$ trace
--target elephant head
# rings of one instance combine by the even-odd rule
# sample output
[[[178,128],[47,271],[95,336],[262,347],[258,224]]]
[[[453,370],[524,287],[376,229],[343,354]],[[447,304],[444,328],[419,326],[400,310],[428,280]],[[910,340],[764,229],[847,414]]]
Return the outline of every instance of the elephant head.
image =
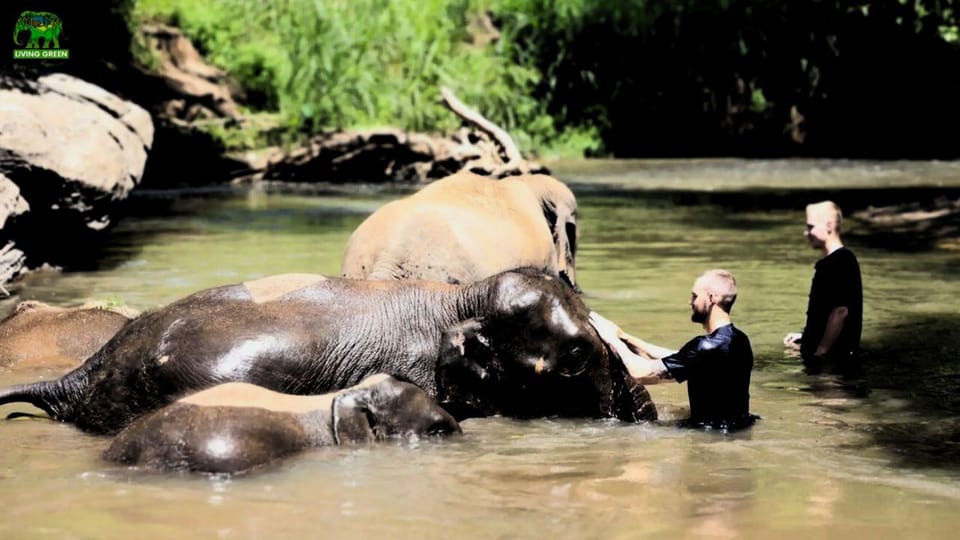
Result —
[[[436,404],[427,394],[414,384],[391,377],[386,377],[378,383],[345,391],[337,395],[332,405],[334,438],[341,444],[347,442],[354,443],[378,441],[393,438],[405,438],[422,436],[461,433],[461,427],[448,412]]]
[[[576,282],[576,253],[579,236],[579,231],[577,223],[577,202],[574,194],[566,185],[549,176],[543,175],[528,175],[519,178],[540,200],[543,214],[552,235],[555,249],[556,265],[559,276],[578,292],[581,292]]]
[[[646,389],[629,377],[621,362],[603,342],[589,323],[589,310],[570,288],[556,279],[538,272],[524,271],[499,274],[490,293],[493,307],[487,315],[462,322],[445,332],[435,373],[438,401],[457,418],[500,414],[518,417],[559,416],[615,417],[628,421],[651,420],[656,418],[656,410]]]

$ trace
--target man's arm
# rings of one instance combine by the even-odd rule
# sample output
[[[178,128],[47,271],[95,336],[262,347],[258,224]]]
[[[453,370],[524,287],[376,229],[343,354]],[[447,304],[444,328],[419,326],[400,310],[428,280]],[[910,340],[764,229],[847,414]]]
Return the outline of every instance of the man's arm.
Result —
[[[829,315],[824,334],[813,356],[825,356],[832,348],[843,329],[849,311],[846,306],[838,306],[833,309]]]
[[[632,351],[651,359],[657,360],[675,353],[676,351],[655,345],[640,339],[636,337],[621,331],[618,337],[625,342]]]
[[[591,312],[590,321],[603,341],[607,343],[621,360],[631,377],[645,385],[658,383],[670,378],[669,373],[660,359],[648,359],[633,352],[621,336],[627,337],[618,326],[598,314]]]
[[[657,359],[648,359],[633,353],[626,345],[623,340],[616,338],[609,340],[602,334],[601,335],[604,339],[614,350],[621,360],[631,377],[643,385],[657,384],[665,380],[670,378],[669,373],[661,360]]]

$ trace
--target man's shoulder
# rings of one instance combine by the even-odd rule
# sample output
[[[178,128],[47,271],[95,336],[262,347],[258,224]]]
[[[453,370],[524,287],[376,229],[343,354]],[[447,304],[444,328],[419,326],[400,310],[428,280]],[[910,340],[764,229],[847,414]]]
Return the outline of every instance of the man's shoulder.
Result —
[[[835,252],[839,257],[843,259],[856,261],[857,259],[856,255],[853,250],[846,246],[843,246]]]
[[[731,336],[734,337],[745,340],[749,343],[749,338],[747,334],[741,329],[732,324],[728,327],[730,327]]]
[[[853,267],[859,267],[858,259],[852,250],[844,246],[824,257],[819,260],[816,265],[816,270],[828,270],[836,268]]]
[[[728,342],[736,340],[746,340],[749,344],[749,338],[746,333],[732,323],[718,328],[712,333],[701,337],[714,342]]]

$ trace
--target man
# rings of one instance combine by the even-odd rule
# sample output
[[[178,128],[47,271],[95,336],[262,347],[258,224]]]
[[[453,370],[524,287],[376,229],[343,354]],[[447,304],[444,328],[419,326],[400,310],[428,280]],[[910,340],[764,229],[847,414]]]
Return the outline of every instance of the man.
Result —
[[[849,362],[859,350],[862,327],[862,288],[860,268],[856,257],[841,241],[842,212],[836,204],[830,201],[824,201],[806,206],[806,237],[812,247],[821,251],[824,255],[816,264],[808,301],[806,324],[802,333],[790,333],[784,339],[785,346],[799,350],[806,366],[818,370],[823,366],[825,361]]]
[[[623,332],[617,325],[595,313],[591,313],[591,322],[600,336],[621,358],[630,375],[645,385],[656,384],[668,379],[688,383],[688,396],[690,404],[690,418],[681,424],[685,426],[731,431],[748,427],[759,417],[749,414],[749,386],[753,360],[752,348],[748,337],[732,324],[730,312],[737,297],[736,283],[732,273],[714,268],[704,273],[694,283],[690,301],[692,321],[701,324],[707,333],[691,340],[676,352],[653,345]]]

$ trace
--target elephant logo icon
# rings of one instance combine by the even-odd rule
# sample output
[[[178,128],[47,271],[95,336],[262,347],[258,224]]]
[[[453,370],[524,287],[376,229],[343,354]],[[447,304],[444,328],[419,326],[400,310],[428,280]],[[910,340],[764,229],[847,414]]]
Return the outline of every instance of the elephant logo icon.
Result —
[[[13,39],[15,44],[24,48],[14,49],[14,59],[69,59],[69,50],[60,48],[60,39],[63,28],[62,20],[55,14],[48,12],[25,11],[20,14],[13,31]],[[29,32],[26,42],[22,44],[23,34]]]

